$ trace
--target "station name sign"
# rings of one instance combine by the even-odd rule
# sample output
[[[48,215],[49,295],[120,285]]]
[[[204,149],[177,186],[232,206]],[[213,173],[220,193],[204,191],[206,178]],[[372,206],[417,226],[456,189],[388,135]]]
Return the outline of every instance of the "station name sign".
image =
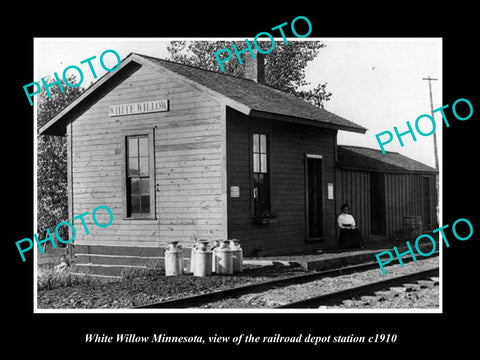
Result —
[[[109,117],[117,116],[121,116],[137,114],[148,113],[160,112],[169,111],[169,103],[167,99],[163,99],[161,100],[157,100],[138,103],[115,105],[109,106]]]

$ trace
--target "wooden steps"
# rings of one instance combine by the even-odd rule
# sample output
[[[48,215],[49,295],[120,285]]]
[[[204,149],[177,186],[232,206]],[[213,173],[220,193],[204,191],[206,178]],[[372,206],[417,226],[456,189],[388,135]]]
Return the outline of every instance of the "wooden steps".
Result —
[[[103,281],[118,281],[133,275],[152,274],[164,274],[164,270],[165,264],[163,254],[163,248],[145,247],[91,246],[84,245],[75,247],[75,257],[70,274],[77,276],[86,276]],[[190,263],[190,249],[184,249],[184,270],[189,269]]]

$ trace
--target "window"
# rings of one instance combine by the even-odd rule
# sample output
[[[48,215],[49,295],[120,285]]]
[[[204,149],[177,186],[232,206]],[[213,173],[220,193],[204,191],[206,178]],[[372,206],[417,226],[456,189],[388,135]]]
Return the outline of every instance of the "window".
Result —
[[[154,218],[155,214],[154,196],[153,139],[153,130],[146,134],[136,135],[129,135],[125,136],[125,190],[124,215],[128,218]]]
[[[253,204],[254,202],[253,210],[254,216],[270,216],[270,181],[268,169],[268,135],[255,133],[252,136],[253,179]]]

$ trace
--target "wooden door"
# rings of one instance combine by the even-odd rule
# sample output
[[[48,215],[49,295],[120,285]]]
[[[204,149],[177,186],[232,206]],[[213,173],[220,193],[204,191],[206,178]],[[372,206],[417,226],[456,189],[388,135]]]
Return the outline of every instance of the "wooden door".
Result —
[[[307,155],[305,162],[306,162],[306,230],[307,240],[320,240],[324,235],[324,221],[323,198],[323,184],[322,157],[319,155]]]

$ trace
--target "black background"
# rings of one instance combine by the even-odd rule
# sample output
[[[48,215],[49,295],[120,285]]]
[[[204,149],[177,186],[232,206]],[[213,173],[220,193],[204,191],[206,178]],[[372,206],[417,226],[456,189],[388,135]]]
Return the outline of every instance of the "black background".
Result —
[[[229,356],[223,350],[231,348],[246,354],[261,349],[281,354],[287,347],[296,349],[294,354],[340,355],[345,351],[361,354],[388,356],[417,356],[421,353],[432,354],[443,349],[466,351],[475,344],[477,329],[472,317],[476,312],[476,262],[480,229],[476,210],[478,153],[476,145],[480,108],[478,97],[478,54],[473,13],[477,11],[473,6],[459,3],[422,8],[404,3],[386,3],[381,6],[359,3],[353,6],[345,3],[335,7],[320,3],[287,3],[267,6],[267,11],[261,11],[257,5],[212,3],[195,8],[184,3],[180,11],[159,3],[146,5],[138,3],[110,3],[106,9],[78,4],[69,9],[48,3],[41,9],[26,9],[12,14],[18,21],[12,21],[5,29],[3,68],[7,81],[3,88],[3,182],[5,215],[3,245],[3,327],[6,331],[5,345],[19,353],[29,349],[55,356],[71,355],[92,354],[107,350],[109,354],[131,350],[138,354],[153,354],[158,357],[185,356],[188,349],[198,354],[205,351],[212,356]],[[252,36],[301,15],[308,17],[314,27],[310,37],[443,37],[443,104],[451,104],[459,98],[467,98],[473,104],[474,114],[468,121],[457,121],[447,108],[451,127],[443,130],[443,153],[443,224],[451,224],[459,218],[468,218],[474,225],[474,235],[467,241],[450,240],[451,247],[443,250],[443,314],[400,313],[396,314],[110,314],[101,313],[63,314],[33,314],[33,259],[30,254],[22,264],[14,242],[33,235],[33,111],[25,97],[22,86],[33,81],[33,37],[193,37]],[[85,333],[101,333],[114,335],[118,333],[185,335],[214,335],[233,336],[243,333],[258,336],[280,334],[284,336],[310,333],[316,336],[398,334],[396,344],[331,344],[311,345],[253,344],[249,345],[121,344],[84,344]],[[274,14],[273,8],[283,8]],[[169,356],[165,350],[175,350]]]

